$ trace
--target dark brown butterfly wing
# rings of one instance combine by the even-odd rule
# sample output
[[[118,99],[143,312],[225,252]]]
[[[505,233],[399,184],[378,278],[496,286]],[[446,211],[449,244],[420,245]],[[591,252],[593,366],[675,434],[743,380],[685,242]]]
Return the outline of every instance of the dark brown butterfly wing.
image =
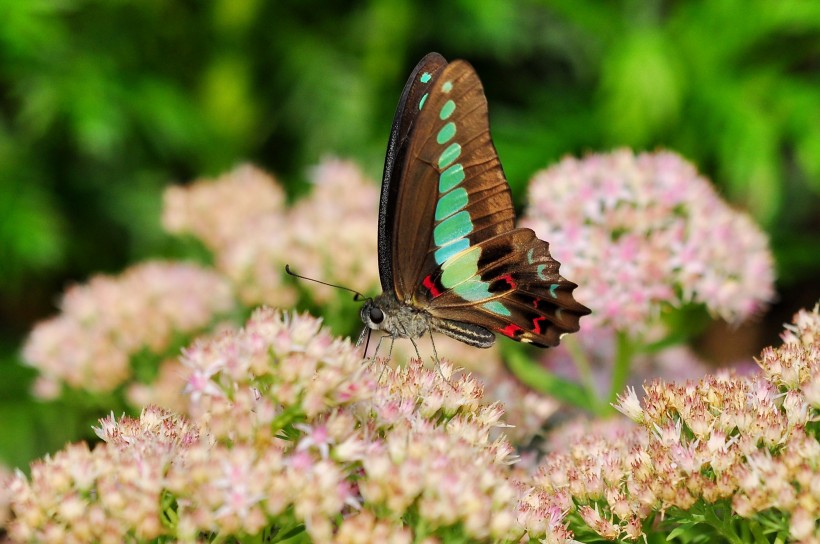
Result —
[[[396,205],[390,215],[393,223],[392,245],[394,286],[398,301],[421,306],[426,302],[427,292],[420,288],[423,278],[435,272],[449,257],[459,250],[514,228],[514,213],[510,192],[489,132],[487,105],[480,81],[471,66],[463,61],[455,61],[436,72],[429,84],[429,90],[409,131],[397,192]]]
[[[380,198],[378,234],[378,252],[380,279],[383,292],[395,292],[395,281],[394,271],[398,268],[397,260],[402,249],[401,245],[396,248],[395,240],[400,226],[397,219],[401,189],[405,184],[401,182],[403,173],[405,169],[410,133],[414,126],[428,94],[435,74],[448,64],[439,53],[430,53],[419,62],[411,73],[404,88],[394,117],[387,149]]]
[[[389,145],[396,148],[392,157],[389,148],[380,211],[380,271],[385,292],[392,290],[398,302],[424,310],[432,316],[434,328],[470,344],[485,347],[492,343],[492,331],[541,346],[556,345],[561,334],[578,330],[578,318],[590,311],[572,298],[575,285],[558,275],[559,263],[550,257],[547,243],[538,239],[530,229],[514,229],[514,212],[510,191],[489,132],[488,109],[482,86],[473,68],[463,60],[444,65],[442,57],[428,55],[417,67],[405,87]]]

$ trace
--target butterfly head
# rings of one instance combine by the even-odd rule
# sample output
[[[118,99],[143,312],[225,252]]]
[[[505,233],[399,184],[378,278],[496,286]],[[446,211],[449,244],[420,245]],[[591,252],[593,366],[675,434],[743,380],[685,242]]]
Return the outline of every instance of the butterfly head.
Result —
[[[360,314],[363,323],[370,329],[383,331],[393,337],[407,337],[416,338],[427,332],[430,328],[431,318],[427,312],[414,308],[410,305],[400,303],[390,294],[384,294],[374,299],[367,299],[362,308]]]
[[[385,314],[381,308],[375,304],[373,299],[369,299],[365,303],[360,311],[360,315],[363,322],[369,329],[380,330],[385,318]]]

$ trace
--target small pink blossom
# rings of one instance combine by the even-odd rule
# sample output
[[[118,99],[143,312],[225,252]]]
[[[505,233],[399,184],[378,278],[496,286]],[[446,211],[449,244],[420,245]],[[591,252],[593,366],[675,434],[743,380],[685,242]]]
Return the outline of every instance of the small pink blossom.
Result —
[[[634,154],[626,149],[609,154],[591,155],[581,160],[569,158],[535,175],[529,187],[530,206],[522,222],[551,244],[551,252],[562,264],[562,274],[578,284],[577,298],[593,309],[587,325],[640,333],[658,316],[663,304],[703,303],[710,311],[730,321],[739,321],[763,309],[773,298],[774,266],[765,236],[748,217],[732,210],[722,201],[712,187],[690,164],[671,152]]]
[[[785,332],[783,346],[766,349],[760,362],[765,374],[745,376],[724,372],[679,384],[657,380],[645,385],[645,396],[641,402],[631,388],[619,400],[618,408],[642,426],[606,432],[592,423],[580,429],[577,423],[552,433],[550,449],[533,478],[543,491],[568,490],[574,503],[581,504],[577,511],[590,528],[606,539],[627,536],[634,540],[642,535],[642,522],[673,507],[683,513],[699,503],[702,510],[719,501],[729,500],[736,515],[751,518],[777,509],[783,516],[792,516],[791,535],[807,542],[820,537],[817,526],[806,521],[806,505],[818,505],[814,493],[820,484],[820,445],[814,432],[806,430],[816,423],[817,410],[809,407],[801,384],[810,384],[814,375],[820,374],[820,319],[814,319],[814,313],[801,311]],[[790,367],[787,380],[783,378],[785,367]]]
[[[234,306],[228,284],[214,273],[191,264],[148,262],[129,269],[119,276],[95,276],[87,284],[71,287],[60,302],[61,314],[38,324],[30,334],[23,349],[23,358],[53,384],[62,383],[70,387],[100,392],[110,391],[131,378],[130,357],[144,349],[160,355],[170,346],[174,334],[191,333],[208,325],[218,315],[228,311]]]

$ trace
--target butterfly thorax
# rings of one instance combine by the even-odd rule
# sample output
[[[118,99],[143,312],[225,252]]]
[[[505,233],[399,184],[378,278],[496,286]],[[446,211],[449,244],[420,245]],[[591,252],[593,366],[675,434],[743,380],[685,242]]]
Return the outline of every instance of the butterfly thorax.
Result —
[[[383,331],[394,338],[401,337],[418,338],[427,332],[431,327],[431,315],[425,311],[415,308],[407,304],[401,304],[391,293],[385,293],[372,300],[366,302],[361,310],[361,319],[368,328]]]

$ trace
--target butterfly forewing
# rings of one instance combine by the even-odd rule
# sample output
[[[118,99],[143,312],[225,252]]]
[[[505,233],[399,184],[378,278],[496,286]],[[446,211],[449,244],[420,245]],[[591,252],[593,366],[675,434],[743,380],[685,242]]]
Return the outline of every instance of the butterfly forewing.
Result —
[[[429,93],[435,74],[448,64],[438,53],[430,53],[419,62],[408,79],[403,91],[394,117],[386,154],[380,201],[378,235],[379,261],[380,278],[383,291],[394,292],[394,260],[398,257],[395,252],[393,242],[397,228],[395,212],[398,208],[399,192],[408,144],[410,131],[413,126]]]
[[[422,305],[426,294],[417,289],[425,277],[435,272],[455,251],[513,228],[514,214],[510,192],[489,133],[487,105],[481,84],[473,69],[466,62],[456,61],[435,73],[426,96],[409,131],[395,209],[391,213],[395,230],[392,242],[394,285],[398,300]]]

